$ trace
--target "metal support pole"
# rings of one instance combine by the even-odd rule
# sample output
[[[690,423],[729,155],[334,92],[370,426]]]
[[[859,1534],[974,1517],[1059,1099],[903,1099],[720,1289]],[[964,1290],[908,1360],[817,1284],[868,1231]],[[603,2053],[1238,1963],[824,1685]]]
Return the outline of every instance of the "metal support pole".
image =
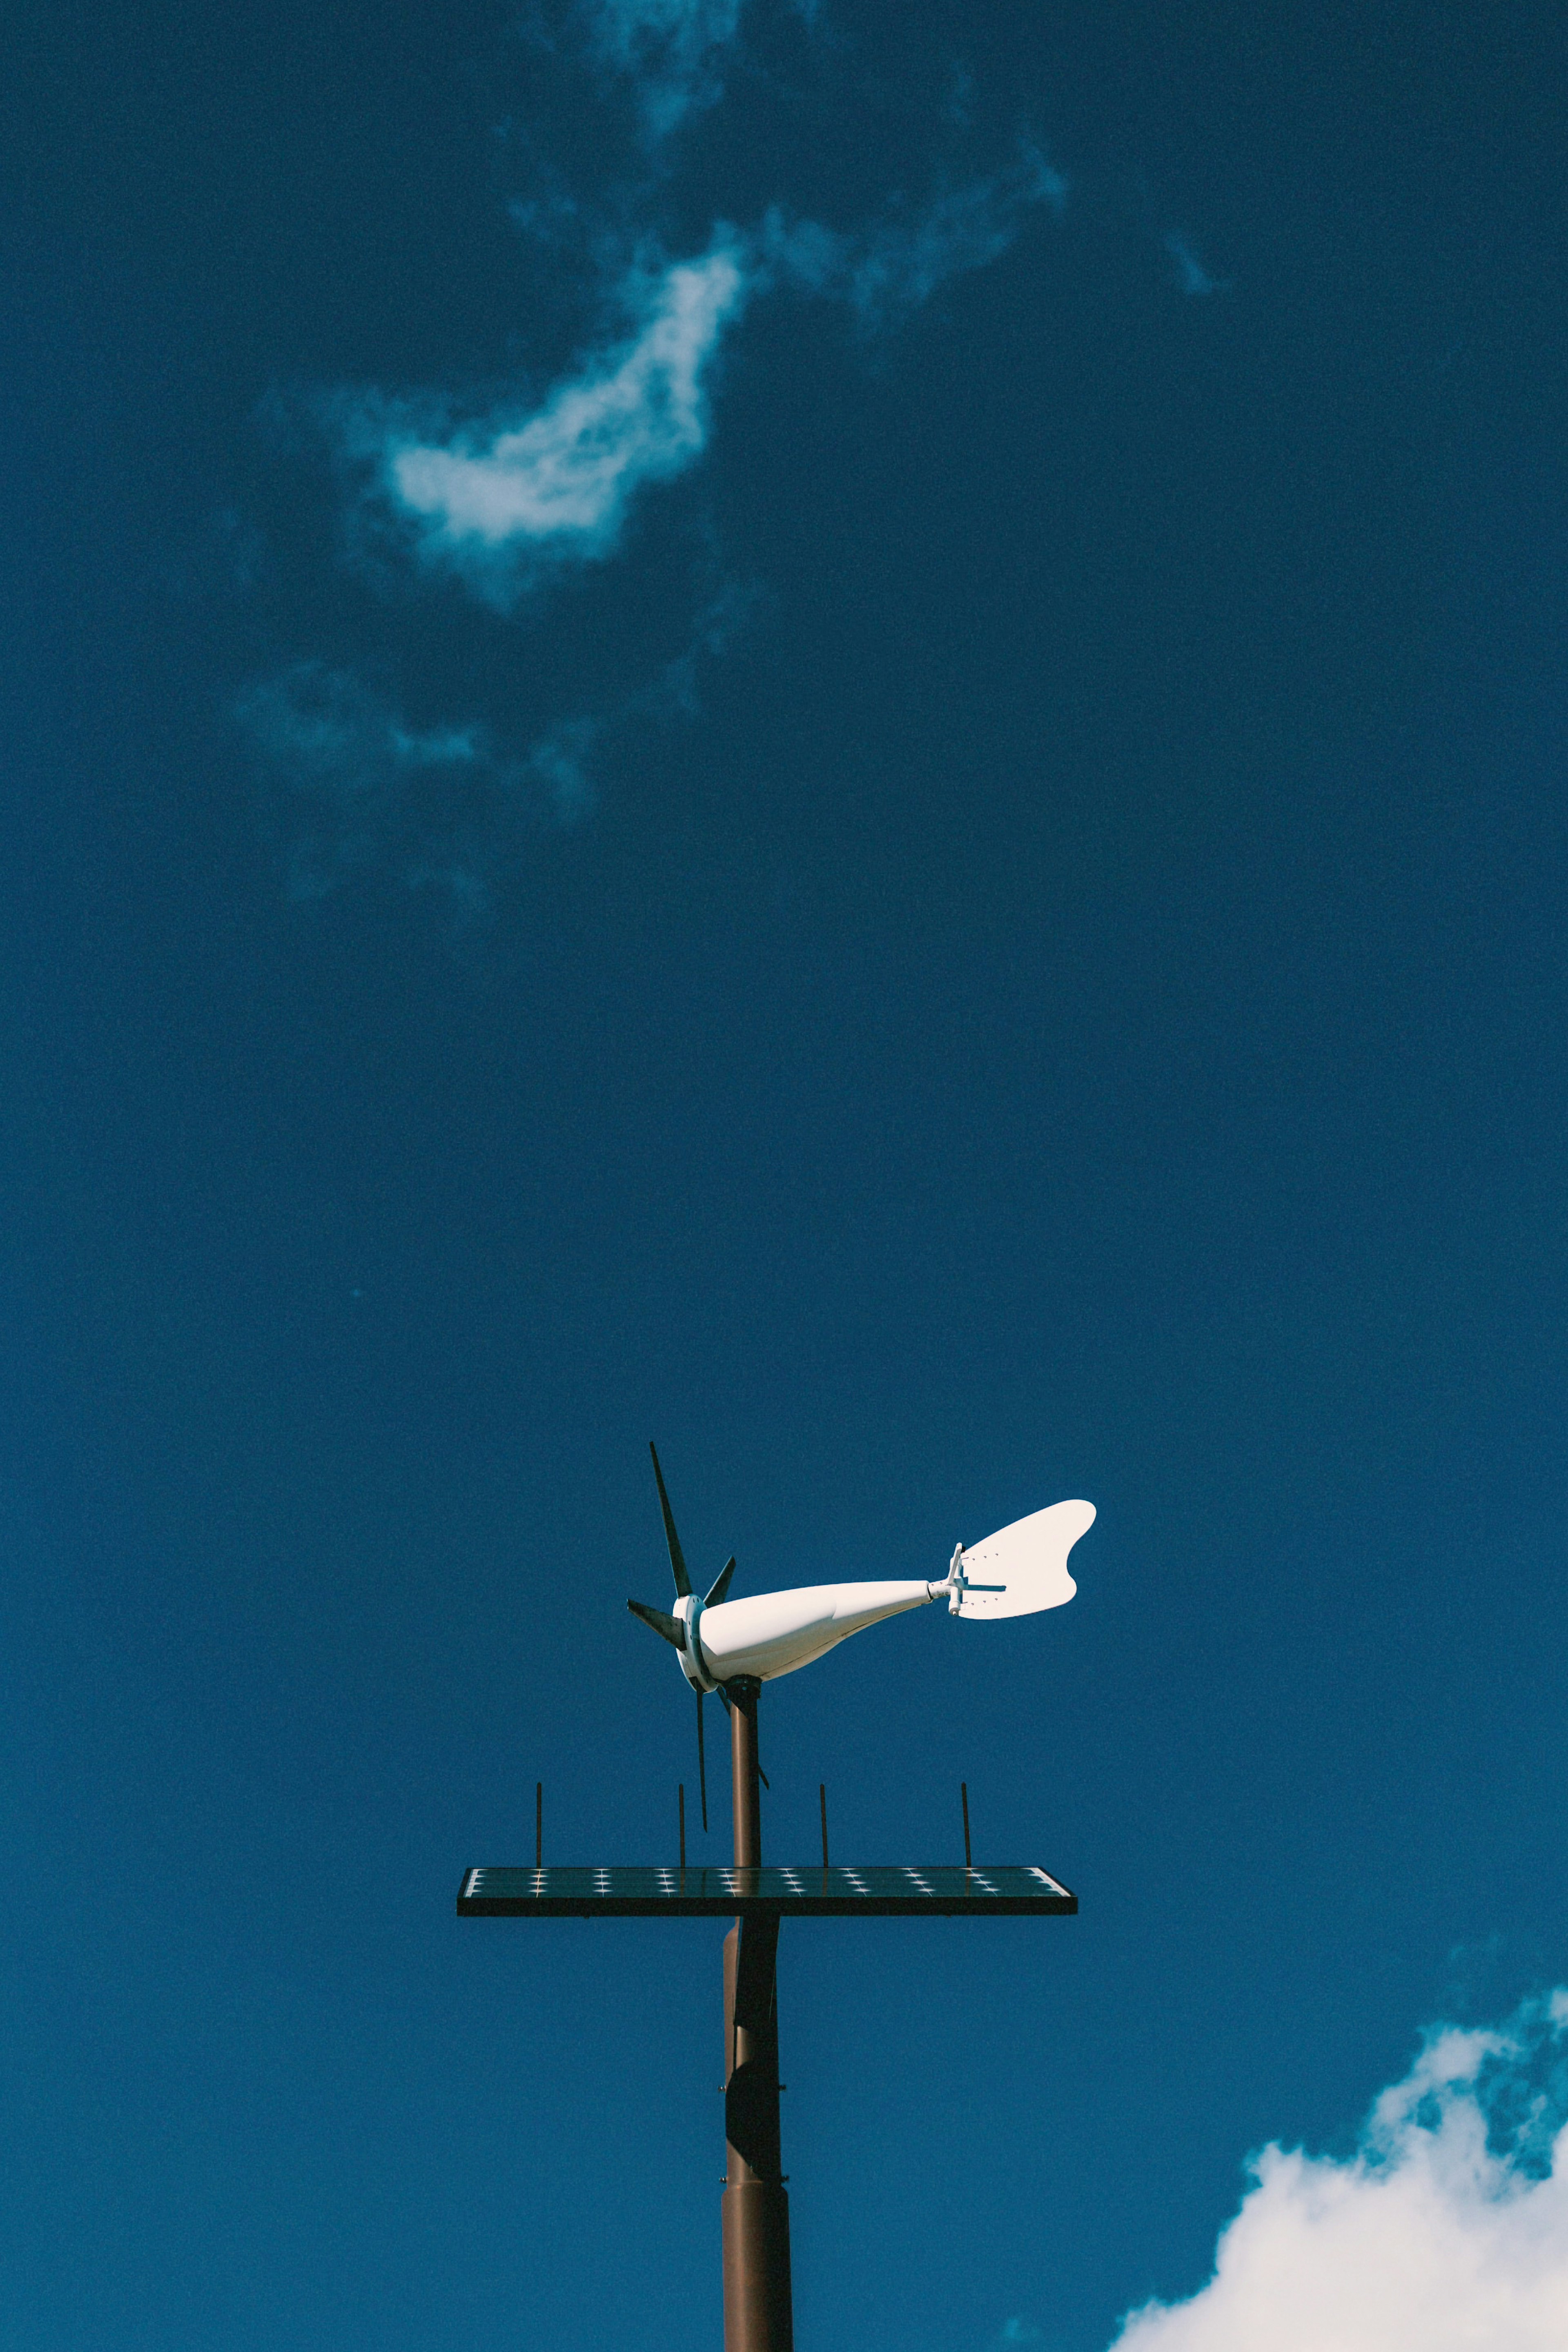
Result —
[[[737,1921],[724,1943],[726,2184],[721,2203],[725,2352],[794,2352],[787,2193],[782,2179],[775,1961],[779,1922],[775,1919]],[[760,1868],[762,1857],[757,1734],[758,1680],[741,1676],[730,1682],[735,1865]]]
[[[758,1735],[758,1705],[761,1685],[756,1677],[740,1676],[726,1685],[731,1705],[732,1791],[734,1834],[734,1860],[736,1867],[760,1867],[762,1859],[761,1809]]]

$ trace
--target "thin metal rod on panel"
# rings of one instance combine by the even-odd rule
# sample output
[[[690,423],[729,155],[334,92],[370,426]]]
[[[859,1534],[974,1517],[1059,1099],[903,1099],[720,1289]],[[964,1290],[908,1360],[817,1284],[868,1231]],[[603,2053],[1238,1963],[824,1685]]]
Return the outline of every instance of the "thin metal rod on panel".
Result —
[[[961,1782],[961,1797],[963,1811],[965,1863],[966,1872],[972,1867],[970,1821],[966,1782]]]
[[[536,1868],[542,1868],[542,1781],[536,1783]]]
[[[678,1784],[679,1867],[684,1872],[686,1865],[686,1830],[684,1784]]]
[[[819,1794],[823,1865],[825,1873],[829,1866],[827,1812],[825,1784],[819,1784]]]

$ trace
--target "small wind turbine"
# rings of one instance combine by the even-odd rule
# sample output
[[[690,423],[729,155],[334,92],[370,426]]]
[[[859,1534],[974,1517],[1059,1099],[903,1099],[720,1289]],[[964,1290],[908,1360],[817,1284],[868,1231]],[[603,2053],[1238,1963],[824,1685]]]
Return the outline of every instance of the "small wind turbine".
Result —
[[[703,1699],[712,1690],[730,1706],[725,1685],[734,1678],[774,1679],[808,1664],[856,1633],[892,1616],[946,1597],[951,1615],[970,1620],[1014,1617],[1064,1605],[1078,1590],[1066,1564],[1072,1547],[1095,1521],[1095,1507],[1084,1500],[1065,1500],[1016,1521],[973,1547],[956,1545],[945,1577],[935,1580],[881,1580],[816,1585],[732,1600],[727,1597],[737,1562],[731,1556],[702,1598],[692,1589],[655,1447],[649,1443],[677,1597],[671,1612],[629,1599],[626,1607],[676,1649],[681,1671],[696,1694],[700,1783],[703,1828],[707,1828]]]
[[[776,1949],[783,1917],[1062,1916],[1078,1912],[1077,1895],[1039,1864],[972,1865],[964,1797],[964,1864],[829,1867],[825,1795],[822,1864],[763,1867],[757,1729],[761,1683],[796,1671],[877,1622],[945,1597],[950,1613],[962,1619],[1014,1617],[1062,1605],[1076,1592],[1067,1558],[1097,1515],[1088,1501],[1063,1501],[1013,1523],[973,1547],[956,1546],[944,1578],[815,1585],[731,1600],[732,1557],[700,1599],[692,1589],[658,1464],[651,1447],[675,1590],[671,1612],[631,1600],[627,1607],[675,1648],[682,1674],[696,1695],[703,1826],[707,1827],[703,1699],[717,1690],[730,1715],[734,1826],[734,1866],[687,1865],[682,1801],[679,1867],[545,1867],[541,1810],[536,1811],[536,1867],[474,1867],[465,1872],[457,1903],[460,1916],[500,1917],[733,1917],[723,1952],[726,2168],[721,2210],[725,2352],[794,2352],[789,2204],[781,2143]]]

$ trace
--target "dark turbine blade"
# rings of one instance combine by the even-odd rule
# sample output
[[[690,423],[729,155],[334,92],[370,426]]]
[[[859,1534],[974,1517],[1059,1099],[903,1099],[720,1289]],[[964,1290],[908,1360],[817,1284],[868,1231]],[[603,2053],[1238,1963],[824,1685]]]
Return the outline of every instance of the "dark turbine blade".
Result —
[[[696,1692],[697,1705],[697,1727],[702,1830],[707,1831],[706,1790],[703,1702],[705,1694],[700,1687]]]
[[[719,1605],[726,1599],[729,1587],[736,1568],[735,1557],[731,1556],[706,1595],[704,1606]]]
[[[649,1448],[653,1462],[677,1596],[683,1597],[689,1595],[691,1589],[655,1446],[651,1441]]]
[[[679,1620],[668,1613],[634,1600],[627,1600],[627,1609],[679,1650],[686,1649],[684,1628]]]

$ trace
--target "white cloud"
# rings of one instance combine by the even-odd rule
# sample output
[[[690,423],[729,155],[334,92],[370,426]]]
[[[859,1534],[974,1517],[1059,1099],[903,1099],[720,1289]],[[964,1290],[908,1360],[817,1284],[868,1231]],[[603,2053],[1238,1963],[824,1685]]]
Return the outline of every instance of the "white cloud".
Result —
[[[1195,2297],[1177,2305],[1151,2305],[1127,2317],[1114,2352],[1562,2352],[1568,2344],[1568,1991],[1558,1990],[1492,2032],[1443,2029],[1431,2034],[1411,2074],[1376,2100],[1354,2155],[1342,2162],[1270,2146],[1253,2163],[1255,2184],[1219,2242],[1215,2277]]]
[[[637,323],[626,341],[592,353],[535,404],[518,404],[453,429],[437,406],[370,393],[322,400],[316,408],[352,464],[370,474],[369,503],[398,524],[400,547],[458,573],[476,594],[505,610],[549,569],[611,555],[638,491],[691,467],[709,443],[711,370],[724,335],[755,293],[785,287],[847,301],[868,329],[889,324],[958,274],[985,266],[1012,245],[1030,207],[1063,204],[1067,184],[1036,147],[1023,142],[1010,166],[847,234],[772,214],[754,234],[718,229],[706,255],[626,277],[620,298]],[[478,722],[417,730],[352,675],[312,661],[254,686],[236,707],[259,763],[284,781],[311,812],[292,854],[295,893],[320,896],[355,868],[399,864],[413,881],[447,883],[458,895],[483,895],[482,872],[512,851],[530,824],[576,822],[596,803],[588,756],[642,714],[696,708],[699,667],[724,650],[757,600],[758,588],[729,582],[695,614],[689,644],[647,683],[595,717],[561,723],[521,755],[506,752]],[[685,11],[658,0],[624,0],[616,37],[631,58],[642,37],[683,41],[688,16],[716,38],[735,10]]]
[[[529,772],[545,791],[553,814],[563,825],[590,814],[597,803],[597,791],[588,766],[588,756],[603,730],[603,722],[593,719],[563,722],[535,742],[526,761]]]
[[[599,62],[624,74],[635,83],[645,129],[655,141],[666,136],[694,109],[712,104],[722,93],[715,58],[737,36],[742,0],[584,0],[593,49]]]
[[[490,757],[487,733],[476,721],[416,730],[349,673],[335,671],[317,662],[304,662],[248,689],[238,704],[239,715],[257,747],[268,758],[287,762],[300,782],[353,794],[372,791],[390,775],[471,769]]]
[[[1008,169],[938,194],[918,208],[896,207],[866,229],[845,235],[807,219],[789,223],[776,211],[767,215],[758,246],[763,259],[778,276],[804,289],[847,300],[868,329],[884,328],[929,299],[945,282],[998,259],[1016,240],[1027,214],[1043,203],[1059,213],[1068,194],[1068,183],[1038,149],[1026,141]]]
[[[940,194],[919,209],[895,210],[868,229],[847,235],[772,213],[752,238],[721,233],[707,255],[629,281],[624,297],[640,314],[640,329],[627,342],[590,358],[531,414],[494,415],[439,438],[417,434],[382,404],[337,412],[351,449],[373,455],[382,492],[414,530],[425,558],[459,569],[480,592],[506,604],[540,561],[593,561],[613,551],[637,491],[685,471],[704,451],[710,429],[708,375],[722,338],[753,291],[771,282],[847,300],[868,328],[887,326],[957,276],[992,263],[1015,241],[1027,211],[1043,203],[1060,209],[1068,185],[1037,149],[1026,144],[1008,170]]]
[[[645,321],[634,341],[590,362],[525,419],[492,419],[439,444],[402,437],[394,427],[383,450],[383,480],[392,499],[415,523],[426,553],[472,567],[522,550],[584,559],[607,553],[616,540],[628,503],[639,486],[677,475],[700,457],[710,433],[705,375],[725,327],[743,305],[747,278],[738,252],[721,245],[701,259],[670,266],[645,296]]]
[[[1026,147],[1012,170],[938,196],[909,225],[892,219],[866,237],[849,272],[848,297],[863,320],[873,325],[925,302],[949,278],[986,266],[1001,257],[1016,239],[1025,214],[1042,202],[1059,211],[1068,193],[1066,181],[1037,151]]]
[[[235,708],[258,764],[291,793],[285,816],[290,895],[302,899],[326,896],[358,870],[392,866],[415,886],[438,883],[471,908],[483,901],[498,858],[542,825],[574,824],[592,813],[596,796],[587,761],[600,727],[593,719],[560,723],[521,756],[508,753],[477,720],[420,729],[354,675],[312,660],[248,688]]]
[[[1163,239],[1165,250],[1173,261],[1176,284],[1183,292],[1191,296],[1201,297],[1229,290],[1231,281],[1215,278],[1203,266],[1188,239],[1179,232],[1171,232]]]

